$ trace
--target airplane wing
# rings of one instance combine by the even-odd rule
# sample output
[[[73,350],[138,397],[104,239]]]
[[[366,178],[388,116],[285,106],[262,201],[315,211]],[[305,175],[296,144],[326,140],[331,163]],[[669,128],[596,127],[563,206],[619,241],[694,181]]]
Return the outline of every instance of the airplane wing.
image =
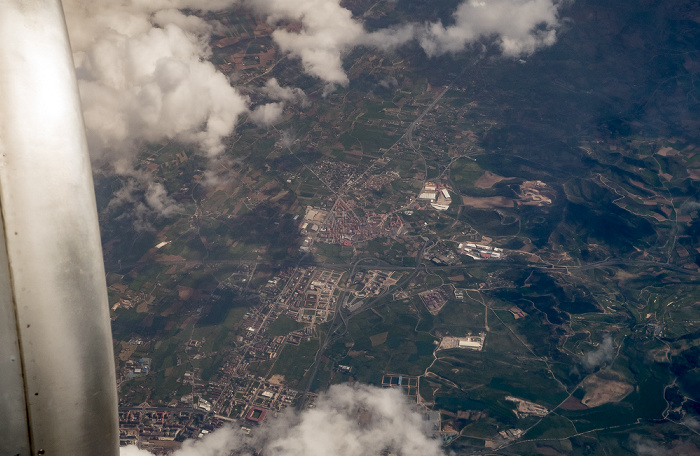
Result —
[[[72,57],[60,0],[1,0],[0,5],[0,206],[2,218],[0,230],[0,455],[116,455],[118,451],[117,395],[109,313],[92,177]]]

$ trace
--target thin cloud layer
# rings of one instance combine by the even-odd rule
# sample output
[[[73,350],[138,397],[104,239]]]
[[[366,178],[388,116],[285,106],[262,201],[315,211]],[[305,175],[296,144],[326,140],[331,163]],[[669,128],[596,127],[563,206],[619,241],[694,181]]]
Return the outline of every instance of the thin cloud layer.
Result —
[[[232,452],[241,455],[251,455],[256,451],[269,456],[360,456],[377,455],[386,450],[406,456],[445,456],[437,440],[430,437],[431,426],[400,390],[363,386],[334,385],[324,394],[320,395],[314,407],[299,413],[289,409],[277,417],[270,418],[267,423],[248,436],[233,428],[223,428],[200,440],[187,442],[172,456],[227,456]],[[121,456],[149,456],[148,452],[131,447],[121,449]]]

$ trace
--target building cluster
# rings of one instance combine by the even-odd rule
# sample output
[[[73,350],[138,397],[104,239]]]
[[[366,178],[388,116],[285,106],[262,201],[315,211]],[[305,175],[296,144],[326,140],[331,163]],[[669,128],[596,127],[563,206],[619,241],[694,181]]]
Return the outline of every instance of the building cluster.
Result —
[[[137,445],[141,448],[157,452],[174,448],[178,445],[175,440],[181,441],[187,438],[197,438],[223,425],[223,421],[200,411],[191,409],[179,408],[132,407],[119,409],[120,445]]]
[[[539,417],[543,417],[549,414],[549,410],[545,407],[535,403],[521,399],[511,396],[506,396],[506,400],[516,403],[516,410],[513,412],[520,418],[531,416]]]
[[[226,361],[220,369],[218,382],[208,381],[206,391],[200,391],[204,386],[199,378],[198,369],[186,372],[183,377],[177,380],[183,385],[191,385],[199,397],[199,401],[194,401],[194,394],[189,394],[174,400],[173,406],[178,406],[178,403],[190,404],[195,407],[229,416],[232,404],[229,399],[232,391],[236,390],[237,381],[248,375],[251,363],[255,363],[276,358],[285,346],[285,336],[271,338],[267,334],[268,327],[286,310],[282,303],[277,302],[277,283],[286,279],[292,279],[295,274],[284,271],[279,276],[270,280],[266,286],[262,288],[260,295],[261,300],[258,305],[252,307],[244,314],[240,323],[241,329],[233,345],[229,350]],[[192,359],[197,359],[202,344],[191,340],[187,347],[188,356]],[[211,406],[207,408],[207,400]]]
[[[216,388],[207,390],[201,394],[207,396],[212,405],[211,413],[240,420],[244,419],[251,407],[260,407],[273,412],[281,410],[295,403],[301,393],[278,383],[255,376],[245,372],[231,374],[225,370]]]
[[[385,236],[395,236],[401,234],[403,227],[403,221],[397,216],[379,214],[369,211],[361,218],[355,214],[346,202],[339,198],[330,214],[324,210],[316,208],[308,208],[305,217],[299,226],[301,234],[307,236],[300,250],[305,251],[310,251],[312,243],[316,240],[337,245],[352,246],[357,243]]]
[[[277,303],[283,307],[287,315],[299,322],[304,322],[312,324],[327,322],[333,314],[337,300],[337,288],[342,277],[343,273],[321,268],[309,267],[296,269],[277,299]]]
[[[151,372],[151,364],[152,360],[149,358],[140,358],[137,363],[132,360],[127,360],[125,364],[127,369],[126,374],[127,379],[130,379],[147,375]]]
[[[351,246],[359,242],[366,241],[385,236],[395,236],[401,233],[403,228],[403,224],[400,218],[396,216],[380,215],[369,212],[363,217],[358,217],[351,211],[343,210],[342,206],[336,204],[336,210],[334,210],[326,231],[319,234],[320,238],[327,242],[347,246]]]
[[[237,387],[231,394],[231,408],[239,412],[231,415],[231,418],[236,418],[240,419],[249,417],[251,409],[262,409],[266,413],[279,411],[293,404],[295,400],[299,397],[299,392],[283,386],[250,376],[238,382]],[[256,416],[258,422],[262,421],[264,417]]]
[[[249,426],[261,424],[271,413],[276,413],[294,404],[302,394],[295,390],[252,376],[233,377],[225,383],[231,386],[225,390],[225,395],[208,401],[198,398],[199,404],[203,401],[210,404],[209,409],[197,406],[180,404],[172,407],[122,407],[119,411],[120,445],[136,445],[155,454],[166,454],[179,447],[179,443],[185,439],[200,438],[229,422],[237,422],[243,431],[250,431]],[[307,399],[312,406],[316,399],[316,394],[308,394]],[[221,390],[215,388],[204,393],[208,394]]]
[[[246,363],[253,361],[258,361],[272,359],[276,358],[283,347],[284,342],[283,338],[274,338],[270,340],[269,338],[263,337],[257,333],[251,333],[252,340],[247,347],[246,358]]]
[[[415,398],[417,397],[419,388],[419,377],[397,374],[385,374],[382,378],[382,387],[387,388],[399,388],[410,397]]]
[[[320,160],[310,167],[316,175],[329,187],[334,190],[338,190],[342,187],[355,176],[356,167],[343,162],[326,160]]]
[[[375,191],[380,191],[384,185],[388,184],[400,178],[400,174],[395,171],[387,171],[381,174],[372,175],[366,178],[366,180],[362,183],[362,187],[364,190]]]
[[[127,376],[131,378],[148,375],[155,378],[148,352],[156,349],[155,362],[159,383],[163,377],[169,381],[177,377],[178,384],[162,403],[170,403],[168,408],[157,409],[144,405],[136,409],[124,409],[121,418],[123,442],[139,444],[157,452],[169,442],[204,436],[229,420],[253,428],[279,411],[295,403],[303,393],[284,387],[285,378],[264,378],[273,372],[274,362],[288,344],[299,344],[313,334],[315,324],[329,321],[333,316],[340,294],[341,273],[325,269],[300,267],[287,270],[272,278],[254,298],[260,300],[244,310],[237,306],[231,314],[236,320],[230,334],[221,333],[222,337],[206,332],[208,343],[198,329],[198,340],[177,339],[177,351],[167,346],[167,362],[162,362],[163,349],[159,349],[155,338],[146,340],[137,353],[131,350]],[[394,182],[401,178],[397,171],[373,168],[382,174],[358,176],[357,167],[324,159],[308,166],[325,185],[335,190],[344,189],[355,180],[356,188],[372,204],[357,205],[363,196],[359,195],[354,203],[340,200],[333,206],[329,198],[319,203],[320,208],[310,208],[297,226],[306,237],[303,248],[313,252],[315,243],[324,242],[353,247],[358,243],[382,237],[399,236],[404,228],[401,217],[381,213],[401,206],[392,201],[381,201],[374,211],[365,209],[388,193],[413,200],[416,188],[409,182]],[[267,41],[255,38],[269,35],[269,25],[252,20],[255,30],[228,37],[211,44],[215,54],[229,71],[236,69],[263,70],[271,64],[276,52]],[[186,287],[178,287],[178,304],[168,316],[182,312],[184,318],[167,321],[166,331],[187,329],[210,310],[215,302],[214,285],[205,292]],[[358,277],[356,297],[369,297],[381,295],[396,283],[403,273],[375,270]],[[250,270],[241,270],[229,275],[220,285],[234,291],[250,290],[268,272],[251,259]],[[450,188],[428,182],[421,192],[422,205],[445,211],[451,206]],[[248,177],[242,177],[249,193],[238,202],[233,211],[221,214],[231,219],[242,204],[250,209],[262,201],[268,201],[271,187],[259,186]],[[385,386],[404,390],[408,395],[418,397],[418,376],[386,375],[382,382]],[[451,292],[447,287],[421,293],[421,300],[434,315],[446,304]],[[123,288],[117,294],[127,297],[117,305],[138,308],[138,313],[144,313],[152,296]],[[167,255],[175,246],[167,247],[168,240],[160,238],[155,250],[162,250],[163,258],[173,263],[170,274],[177,270],[188,271],[191,266],[175,255]],[[295,331],[275,337],[267,329],[282,315],[290,316],[302,325],[286,321]],[[453,250],[432,255],[431,259],[438,264],[458,264]],[[411,250],[409,241],[399,252],[405,257],[417,257],[425,245],[420,239]],[[135,404],[161,395],[160,382],[148,395],[133,394]],[[433,141],[444,141],[447,135],[421,128]],[[435,430],[440,432],[440,412],[429,412],[430,420],[436,423]],[[219,356],[210,363],[187,363],[216,354],[215,346]],[[337,371],[350,374],[352,366],[338,364]],[[410,107],[414,115],[425,107],[417,104]],[[129,384],[140,387],[148,382],[138,379]],[[161,331],[158,321],[150,333]],[[221,370],[213,374],[210,369],[221,365]],[[378,160],[384,167],[389,160]],[[262,249],[251,252],[260,254]]]
[[[478,336],[468,335],[464,337],[443,337],[440,342],[437,350],[454,349],[467,349],[469,350],[482,351],[485,341],[486,334],[481,332]]]
[[[135,444],[156,454],[165,454],[177,448],[182,440],[202,437],[227,422],[236,422],[245,432],[285,408],[294,405],[303,394],[299,391],[286,387],[283,379],[266,379],[250,373],[251,363],[277,358],[286,344],[297,344],[314,332],[314,323],[325,322],[335,309],[343,272],[315,267],[298,267],[281,271],[278,276],[270,278],[260,292],[260,302],[247,311],[240,322],[241,329],[228,357],[215,379],[203,382],[199,368],[186,371],[178,381],[181,390],[185,387],[186,394],[173,398],[167,407],[157,408],[144,406],[120,409],[120,438],[122,445]],[[371,270],[354,277],[359,295],[373,296],[396,283],[401,273]],[[267,336],[267,329],[281,314],[296,317],[297,321],[308,322],[305,327],[289,334],[273,337]],[[386,375],[383,380],[383,386],[401,388],[410,396],[418,398],[418,377],[399,375]],[[149,375],[152,361],[146,357],[127,363],[134,375]],[[205,338],[190,339],[185,347],[189,358],[196,358],[206,344]],[[446,300],[447,291],[440,288],[427,293],[425,299]],[[351,366],[339,365],[336,370],[345,373],[352,372]],[[131,341],[137,347],[150,342],[139,339]],[[316,395],[306,395],[306,403],[313,403]],[[440,429],[440,420],[435,420],[437,433]]]
[[[468,256],[476,260],[498,260],[503,259],[504,256],[503,249],[474,243],[460,243],[458,246],[458,253]]]
[[[126,285],[120,282],[118,282],[111,285],[109,288],[117,294],[123,297],[111,306],[113,312],[119,308],[128,309],[140,306],[145,303],[147,305],[154,301],[154,297],[146,293],[132,290]]]
[[[449,298],[448,292],[442,287],[438,288],[419,293],[419,295],[422,301],[431,315],[437,315],[447,302]]]
[[[431,254],[430,260],[437,265],[455,265],[461,263],[460,259],[457,256],[454,251],[448,249],[444,249],[444,250],[437,252]]]
[[[528,315],[528,314],[518,307],[517,306],[513,306],[509,308],[509,310],[513,315],[516,320],[522,318],[523,318]]]
[[[449,191],[445,186],[431,182],[426,182],[421,190],[418,199],[420,200],[429,202],[432,207],[437,210],[443,211],[448,209],[452,201]]]
[[[510,429],[499,431],[499,434],[503,439],[508,440],[515,440],[519,438],[524,434],[524,430],[516,428],[512,428],[514,429]]]
[[[359,285],[361,288],[356,292],[356,296],[361,297],[376,296],[380,294],[385,290],[398,282],[393,276],[397,273],[377,270],[370,270],[365,273],[360,272],[356,274],[353,285]]]
[[[252,361],[271,359],[275,358],[282,347],[282,343],[274,339],[271,340],[263,335],[271,324],[279,316],[280,311],[273,306],[266,306],[261,308],[257,307],[251,308],[244,316],[242,322],[242,326],[246,330],[239,338],[238,343],[245,348],[244,357],[242,361],[245,368]]]

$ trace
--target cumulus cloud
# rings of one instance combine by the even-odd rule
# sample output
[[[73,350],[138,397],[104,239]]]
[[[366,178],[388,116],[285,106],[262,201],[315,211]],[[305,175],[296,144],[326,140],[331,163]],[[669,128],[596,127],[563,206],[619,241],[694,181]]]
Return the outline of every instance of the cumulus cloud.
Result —
[[[458,52],[464,50],[466,46],[482,38],[493,38],[499,45],[506,56],[517,56],[530,54],[542,47],[552,45],[556,39],[556,30],[559,24],[558,10],[560,3],[555,0],[467,0],[459,5],[454,15],[455,23],[445,27],[440,21],[426,25],[419,38],[420,44],[430,57],[448,52]]]
[[[406,456],[439,456],[445,454],[440,447],[439,441],[430,437],[431,427],[414,405],[410,404],[401,391],[367,386],[350,386],[346,384],[332,386],[327,393],[320,395],[314,407],[301,412],[288,409],[277,417],[269,418],[267,423],[246,436],[233,428],[223,428],[198,441],[188,442],[172,456],[226,456],[231,452],[243,455],[251,455],[256,452],[271,456],[356,456],[377,455],[386,450]],[[122,448],[121,456],[145,456],[150,454],[132,447]]]
[[[597,350],[588,353],[584,355],[583,362],[584,366],[589,369],[593,369],[605,363],[609,363],[613,361],[615,353],[615,348],[613,344],[613,340],[611,335],[607,334],[604,337]]]
[[[243,0],[242,5],[267,16],[269,22],[274,24],[280,21],[295,21],[302,24],[302,29],[296,33],[279,27],[271,36],[282,51],[300,59],[306,72],[330,83],[346,85],[350,82],[342,67],[341,54],[347,50],[361,43],[366,33],[361,22],[355,19],[350,11],[340,5],[340,0]]]
[[[160,183],[149,182],[146,189],[145,196],[146,202],[155,210],[159,213],[165,216],[169,216],[181,211],[181,207],[168,195],[164,186]]]
[[[280,28],[273,33],[273,38],[282,51],[300,59],[306,72],[332,84],[347,85],[349,80],[342,66],[342,54],[353,47],[360,45],[371,45],[385,50],[396,48],[414,40],[418,41],[427,54],[432,57],[450,52],[458,52],[481,39],[494,39],[506,56],[518,56],[530,54],[540,48],[555,43],[556,31],[560,24],[559,9],[562,3],[558,0],[466,0],[460,4],[453,15],[456,23],[446,26],[440,22],[424,24],[412,23],[367,33],[360,19],[353,17],[351,12],[340,5],[340,0],[241,0],[241,4],[267,16],[270,23],[276,23],[283,20],[296,21],[302,25],[302,30],[295,32]]]
[[[249,118],[259,126],[270,126],[279,122],[283,116],[284,110],[284,103],[280,102],[270,103],[261,105],[255,108],[251,113]]]
[[[197,16],[181,11],[212,11],[234,6],[247,8],[266,17],[269,23],[296,22],[302,26],[297,32],[279,26],[271,35],[281,51],[300,59],[306,72],[330,84],[348,85],[349,80],[342,66],[342,54],[357,45],[369,45],[388,50],[416,39],[430,56],[459,51],[483,37],[495,39],[506,55],[528,54],[555,41],[560,1],[553,0],[465,0],[454,13],[455,23],[447,27],[439,22],[427,24],[406,24],[389,29],[367,32],[361,20],[335,0],[212,0],[205,2],[190,0],[65,0],[64,5],[77,68],[90,147],[97,159],[120,170],[129,164],[128,146],[139,141],[153,142],[168,139],[197,144],[212,157],[222,152],[222,139],[231,134],[239,116],[246,111],[247,101],[207,59],[212,55],[207,41],[214,27]],[[283,88],[273,78],[262,90],[281,101],[305,103],[305,95],[297,89]]]
[[[399,84],[397,79],[395,77],[391,76],[383,79],[378,83],[379,86],[384,88],[387,89],[392,89],[397,88]]]
[[[138,143],[174,140],[197,145],[210,156],[216,156],[223,150],[222,139],[232,133],[238,117],[247,110],[247,101],[207,59],[212,55],[208,43],[212,27],[200,18],[166,7],[165,2],[117,2],[69,0],[64,3],[76,65],[90,149],[98,164],[112,166],[117,173],[126,172],[131,164]]]
[[[278,145],[287,149],[291,148],[294,143],[297,139],[293,131],[290,130],[286,130],[281,132],[280,138],[278,142]]]
[[[239,116],[247,111],[248,99],[231,86],[227,78],[208,60],[212,53],[208,44],[213,26],[197,16],[186,14],[178,9],[189,5],[185,1],[105,0],[64,0],[63,4],[73,51],[89,148],[94,165],[103,172],[114,173],[124,178],[125,186],[115,194],[110,207],[129,206],[122,216],[131,219],[136,230],[152,230],[151,220],[158,215],[169,216],[181,211],[162,185],[153,181],[152,176],[137,169],[136,158],[143,144],[173,141],[194,145],[214,163],[223,150],[223,139],[232,134]],[[231,2],[219,2],[221,7]]]
[[[416,39],[430,56],[459,51],[483,37],[496,39],[506,55],[513,56],[530,53],[555,41],[560,1],[553,0],[467,0],[460,4],[454,14],[455,24],[446,26],[439,22],[427,24],[408,24],[368,33],[362,22],[336,0],[212,0],[205,2],[190,0],[127,0],[120,2],[105,0],[66,0],[64,4],[85,106],[85,116],[92,148],[98,151],[113,149],[124,141],[174,139],[199,144],[212,156],[221,152],[221,139],[231,133],[239,115],[246,111],[246,100],[207,59],[212,55],[207,40],[214,27],[195,15],[182,13],[182,9],[212,11],[234,6],[244,7],[264,16],[273,24],[293,20],[301,25],[301,30],[293,31],[280,27],[272,35],[280,50],[300,59],[306,71],[328,83],[346,85],[350,81],[342,67],[342,54],[357,45],[370,45],[385,49],[395,48]],[[288,102],[306,100],[298,89],[283,88],[272,78],[263,90]]]
[[[119,220],[126,219],[130,221],[134,229],[138,231],[153,231],[153,219],[160,216],[171,216],[185,210],[169,196],[165,188],[161,183],[153,182],[151,178],[143,173],[136,173],[124,178],[122,187],[114,193],[106,208],[107,213],[122,212],[114,219]]]
[[[307,96],[303,90],[299,88],[287,87],[282,87],[279,83],[276,78],[270,78],[265,84],[261,91],[265,95],[271,99],[279,101],[284,101],[305,106],[309,106],[309,101]]]
[[[271,126],[281,121],[286,105],[291,104],[301,105],[303,107],[309,107],[309,102],[308,97],[302,89],[291,87],[284,87],[280,85],[276,78],[270,78],[260,90],[261,93],[268,98],[277,101],[272,103],[264,104],[257,106],[250,114],[249,119],[259,126]]]
[[[211,62],[210,35],[220,24],[203,20],[192,12],[221,10],[232,7],[245,8],[264,17],[278,28],[271,35],[280,51],[300,60],[305,71],[326,83],[323,94],[327,95],[338,85],[346,86],[350,82],[342,64],[342,56],[354,47],[364,45],[386,50],[417,40],[429,56],[458,51],[483,38],[496,40],[505,55],[527,54],[554,42],[559,21],[558,10],[561,0],[465,0],[456,8],[453,25],[410,23],[371,32],[366,31],[362,20],[341,5],[341,0],[164,0],[63,0],[77,72],[89,145],[94,164],[101,169],[125,176],[134,176],[136,159],[141,144],[174,141],[195,145],[210,158],[210,167],[204,174],[215,179],[217,164],[221,162],[224,139],[232,134],[240,116],[248,111],[248,101]],[[308,105],[308,97],[299,89],[281,86],[276,79],[270,79],[259,91],[275,102],[258,106],[250,114],[250,120],[267,127],[280,121],[286,104]],[[143,202],[143,209],[161,207],[168,213],[169,204],[157,205],[152,194],[152,202]]]

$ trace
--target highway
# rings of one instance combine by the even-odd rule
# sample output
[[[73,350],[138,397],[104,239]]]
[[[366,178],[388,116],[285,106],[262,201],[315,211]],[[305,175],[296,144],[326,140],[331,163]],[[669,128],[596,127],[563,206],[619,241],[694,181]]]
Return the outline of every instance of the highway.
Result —
[[[610,267],[621,266],[667,270],[686,275],[700,278],[699,270],[689,270],[666,262],[623,258],[611,258],[584,264],[550,264],[517,262],[509,259],[481,261],[472,261],[465,264],[449,265],[443,266],[424,261],[424,254],[430,241],[425,241],[416,258],[416,266],[395,266],[376,258],[362,258],[350,263],[340,263],[318,262],[306,255],[299,258],[294,262],[282,262],[269,265],[275,267],[319,267],[330,269],[349,271],[348,281],[359,270],[411,271],[390,289],[395,290],[400,289],[411,281],[421,269],[428,271],[466,270],[485,266],[503,268],[537,269],[566,274],[576,271],[584,271]],[[327,335],[316,355],[302,395],[297,405],[300,410],[305,406],[307,396],[312,386],[322,359],[327,348],[346,334],[349,321],[355,316],[374,307],[385,297],[389,290],[385,288],[382,293],[350,311],[343,307],[343,300],[338,300],[337,307]],[[120,265],[122,270],[142,265],[155,264],[200,266],[234,265],[242,266],[246,265],[251,266],[265,264],[259,261],[251,260],[152,260],[126,265]]]
[[[589,270],[615,266],[646,267],[668,270],[692,276],[700,276],[697,270],[686,269],[666,262],[623,258],[610,258],[600,261],[583,264],[561,264],[521,263],[507,259],[501,260],[475,261],[464,264],[450,265],[443,266],[426,263],[425,268],[436,271],[443,270],[460,270],[484,267],[486,265],[507,268],[517,268],[524,269],[531,268],[562,272]],[[108,271],[127,271],[137,266],[146,266],[152,264],[201,266],[234,265],[267,265],[273,267],[321,267],[329,269],[335,269],[350,270],[354,273],[357,269],[364,270],[376,270],[409,271],[417,268],[413,266],[396,266],[375,258],[364,258],[352,263],[338,263],[320,262],[310,258],[302,258],[299,262],[290,262],[266,263],[261,261],[251,260],[153,260],[117,266],[107,267]],[[374,260],[374,264],[361,264],[367,260]]]
[[[341,301],[339,299],[336,310],[327,335],[323,343],[316,354],[314,362],[310,370],[310,374],[307,380],[304,391],[297,405],[297,409],[302,409],[305,405],[307,396],[310,390],[318,370],[321,360],[326,349],[336,341],[346,334],[348,327],[348,323],[352,317],[375,306],[387,293],[389,289],[385,289],[382,293],[365,303],[358,308],[352,311],[347,311],[343,309]],[[429,241],[425,241],[416,259],[416,266],[412,268],[412,272],[395,285],[396,289],[402,287],[415,277],[423,265],[422,260]],[[360,258],[353,266],[353,271],[362,260]],[[353,276],[347,276],[349,280]]]

